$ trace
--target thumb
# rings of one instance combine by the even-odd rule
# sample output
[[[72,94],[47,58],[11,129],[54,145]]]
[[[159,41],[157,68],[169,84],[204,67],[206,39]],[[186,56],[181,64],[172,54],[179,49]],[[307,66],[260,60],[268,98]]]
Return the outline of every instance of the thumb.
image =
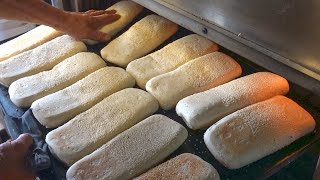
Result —
[[[26,154],[29,148],[33,143],[33,140],[31,135],[29,134],[21,134],[17,139],[11,142],[11,143],[16,151],[18,151],[22,153],[23,155]]]
[[[111,38],[112,37],[108,34],[100,31],[94,31],[88,38],[92,40],[100,41],[101,42],[105,42],[110,40]]]

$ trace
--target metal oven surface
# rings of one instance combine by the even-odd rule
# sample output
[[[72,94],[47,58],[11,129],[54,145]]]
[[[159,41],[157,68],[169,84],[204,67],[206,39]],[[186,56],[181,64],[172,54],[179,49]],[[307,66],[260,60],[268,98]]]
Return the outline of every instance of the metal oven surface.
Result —
[[[161,15],[194,32],[201,34],[227,48],[263,67],[269,70],[277,73],[316,93],[320,94],[320,52],[318,49],[320,46],[320,26],[318,22],[320,17],[320,3],[313,1],[298,1],[294,0],[286,1],[280,1],[276,0],[268,1],[261,1],[247,0],[243,1],[229,0],[224,1],[212,0],[204,0],[200,1],[188,0],[133,0],[136,2]]]

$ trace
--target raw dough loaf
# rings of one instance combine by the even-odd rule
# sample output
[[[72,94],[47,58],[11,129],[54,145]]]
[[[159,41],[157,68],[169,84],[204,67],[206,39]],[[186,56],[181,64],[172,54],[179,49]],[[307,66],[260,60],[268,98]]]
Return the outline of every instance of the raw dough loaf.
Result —
[[[31,50],[22,53],[18,55],[8,59],[6,61],[0,62],[0,83],[3,85],[8,87],[11,83],[21,78],[39,73],[40,72],[52,69],[56,65],[61,62],[65,59],[83,51],[86,51],[87,49],[84,43],[80,41],[77,41],[73,38],[67,35],[64,35],[48,42]]]
[[[178,26],[172,22],[162,17],[155,15],[149,15],[144,18],[136,23],[128,30],[117,38],[112,41],[105,47],[101,50],[101,54],[104,59],[110,62],[122,67],[126,67],[128,63],[147,54],[151,51],[157,47],[172,35],[178,30]]]
[[[54,67],[52,70],[48,71],[41,72],[37,74],[20,79],[12,83],[9,88],[9,93],[11,101],[16,105],[22,107],[30,107],[33,102],[43,97],[58,91],[69,86],[83,78],[93,72],[101,68],[106,66],[104,60],[97,55],[93,53],[86,52],[82,52],[75,55],[63,61]]]
[[[52,153],[59,159],[69,166],[85,156],[91,153],[120,133],[126,130],[154,113],[158,110],[158,103],[156,99],[148,93],[139,89],[127,88],[111,95],[100,102],[88,110],[80,114],[64,125],[54,130],[47,134],[46,139]]]
[[[186,97],[195,93],[201,92],[225,83],[235,78],[240,76],[242,72],[240,65],[230,57],[222,53],[218,52],[214,52],[209,54],[202,56],[187,63],[183,65],[175,70],[165,74],[160,75],[151,79],[146,85],[146,90],[150,93],[158,100],[160,105],[164,110],[168,110],[174,108],[177,103],[182,99]]]
[[[219,174],[213,166],[195,155],[188,153],[184,153],[152,169],[138,177],[133,179],[136,180],[172,180],[176,179],[183,180],[220,180]]]
[[[123,69],[115,67],[106,67],[98,70],[72,85],[64,89],[57,92],[44,97],[32,103],[31,108],[36,119],[43,125],[49,128],[53,128],[58,126],[68,121],[77,115],[87,110],[102,100],[106,97],[116,92],[129,87],[133,87],[135,83],[134,78],[127,73]]]
[[[57,37],[62,35],[63,33],[52,28],[44,25],[41,25],[28,32],[1,45],[0,46],[0,62],[19,54],[25,51],[30,50]]]
[[[135,60],[129,64],[126,70],[136,79],[136,83],[140,88],[145,89],[146,82],[154,77],[171,71],[186,63],[191,60],[212,52],[218,51],[218,45],[211,41],[205,38],[195,34],[192,34],[177,40],[169,44],[163,48],[157,51],[139,59]]]
[[[177,114],[183,118],[183,119],[190,128],[194,130],[207,127],[213,124],[220,119],[229,114],[235,111],[255,103],[266,100],[277,95],[285,95],[289,90],[289,85],[287,80],[275,74],[267,72],[258,72],[235,80],[204,92],[187,97],[178,102],[176,109]]]
[[[131,22],[143,9],[144,8],[140,5],[132,1],[121,1],[106,9],[109,10],[116,10],[116,13],[120,15],[122,17],[116,21],[110,24],[106,25],[99,30],[101,31],[108,34],[112,37],[114,36],[121,30]],[[88,44],[92,45],[97,43],[97,41],[89,40],[84,40],[85,43]]]
[[[184,142],[188,135],[187,130],[180,124],[162,115],[153,115],[120,134],[97,150],[77,162],[68,169],[66,176],[68,180],[106,179],[118,179],[125,180],[130,179],[144,172],[150,168],[156,165],[163,160],[175,150]]]
[[[303,136],[313,131],[315,127],[315,121],[311,115],[301,107],[293,101],[283,96],[276,96],[270,99],[247,107],[231,114],[222,119],[208,129],[204,135],[204,141],[210,151],[216,159],[229,169],[237,169],[249,164],[277,151]]]

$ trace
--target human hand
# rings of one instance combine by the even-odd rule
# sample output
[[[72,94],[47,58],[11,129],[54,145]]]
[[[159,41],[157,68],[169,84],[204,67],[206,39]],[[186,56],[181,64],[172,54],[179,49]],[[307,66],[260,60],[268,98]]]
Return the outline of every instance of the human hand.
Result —
[[[107,24],[109,24],[115,21],[120,18],[120,15],[116,14],[116,10],[89,10],[89,11],[82,13],[78,13],[70,12],[68,13],[66,23],[59,28],[58,29],[78,39],[89,39],[99,41],[108,41],[111,37],[107,34],[100,31],[98,30],[102,27]]]
[[[1,179],[6,180],[33,180],[35,179],[35,175],[25,167],[25,157],[28,150],[31,145],[32,145],[33,141],[32,137],[28,134],[22,134],[15,140],[9,140],[1,144],[0,145],[0,173]]]

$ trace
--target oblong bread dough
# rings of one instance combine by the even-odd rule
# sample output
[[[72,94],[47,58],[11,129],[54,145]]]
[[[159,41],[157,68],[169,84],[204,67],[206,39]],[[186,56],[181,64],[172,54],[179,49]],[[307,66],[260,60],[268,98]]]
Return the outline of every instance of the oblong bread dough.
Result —
[[[272,98],[247,107],[231,114],[222,119],[210,127],[204,134],[204,140],[207,147],[217,160],[229,169],[237,169],[249,164],[277,151],[303,136],[313,131],[315,127],[315,121],[309,113],[293,101],[283,96],[276,96]]]
[[[116,92],[129,87],[133,87],[135,83],[134,78],[127,73],[123,69],[115,67],[106,67],[96,71],[72,85],[64,89],[57,92],[44,97],[32,103],[31,108],[33,113],[36,118],[40,123],[48,128],[53,128],[58,126],[68,121],[77,115],[87,110],[102,100],[106,97]]]
[[[177,114],[182,117],[190,129],[198,129],[207,127],[213,124],[220,119],[229,114],[235,111],[255,103],[266,100],[277,95],[285,95],[289,90],[289,85],[287,80],[275,74],[267,72],[258,72],[232,81],[209,90],[185,98],[178,102],[176,109]]]
[[[10,58],[23,52],[26,51],[30,50],[57,37],[62,35],[63,33],[52,28],[44,25],[41,25],[7,42],[0,45],[0,62]]]
[[[163,48],[157,51],[139,59],[135,60],[128,64],[127,70],[136,80],[137,85],[144,90],[147,82],[154,77],[171,71],[188,62],[189,61],[209,53],[214,52],[218,50],[218,45],[211,41],[205,38],[195,34],[192,34],[179,39],[169,44]]]
[[[30,107],[33,102],[43,97],[58,91],[69,86],[95,71],[106,66],[104,60],[96,54],[87,52],[81,52],[63,61],[57,65],[51,70],[47,71],[44,71],[34,75],[19,79],[11,84],[8,91],[10,96],[11,101],[16,105],[22,107]]]
[[[125,67],[132,61],[145,55],[157,47],[176,32],[178,30],[178,26],[172,22],[162,17],[155,15],[149,15],[144,18],[136,23],[131,27],[124,33],[112,41],[105,47],[101,50],[101,54],[104,59],[110,62],[120,66]]]
[[[150,168],[156,165],[163,160],[181,145],[186,140],[188,133],[184,127],[178,123],[162,115],[153,115],[120,134],[91,154],[78,161],[69,168],[66,176],[68,180],[107,179],[119,179],[123,180],[130,179],[144,172]]]
[[[156,112],[159,106],[157,100],[151,95],[143,90],[131,88],[127,88],[111,95],[100,102],[88,110],[80,114],[62,126],[54,130],[47,134],[46,139],[52,153],[59,159],[69,166],[85,156],[91,153],[120,133],[124,131]]]
[[[106,33],[112,37],[114,36],[121,30],[126,26],[143,10],[143,6],[140,5],[132,1],[121,1],[119,2],[118,2],[107,9],[105,10],[116,10],[116,14],[119,14],[121,17],[116,21],[110,24],[108,24],[104,26],[100,29],[100,31]],[[98,43],[97,41],[89,40],[84,40],[85,43],[88,44],[92,45]]]
[[[13,82],[21,78],[39,73],[40,72],[52,69],[56,65],[61,62],[65,59],[83,51],[86,51],[87,49],[84,43],[73,38],[67,35],[63,35],[52,40],[46,43],[31,50],[22,53],[18,55],[8,59],[6,61],[0,62],[0,83],[7,87]]]
[[[217,171],[213,166],[197,156],[189,153],[184,153],[159,165],[136,178],[133,180],[150,180],[154,179],[161,180],[172,180],[176,179],[183,180],[220,180],[220,177]]]
[[[186,97],[195,93],[201,92],[225,83],[236,78],[240,76],[242,72],[241,66],[234,60],[230,57],[222,53],[218,52],[214,52],[195,59],[181,66],[175,70],[168,73],[163,74],[153,78],[147,82],[146,87],[147,91],[153,95],[159,102],[160,106],[165,110],[168,110],[175,107],[176,104],[182,99]]]

